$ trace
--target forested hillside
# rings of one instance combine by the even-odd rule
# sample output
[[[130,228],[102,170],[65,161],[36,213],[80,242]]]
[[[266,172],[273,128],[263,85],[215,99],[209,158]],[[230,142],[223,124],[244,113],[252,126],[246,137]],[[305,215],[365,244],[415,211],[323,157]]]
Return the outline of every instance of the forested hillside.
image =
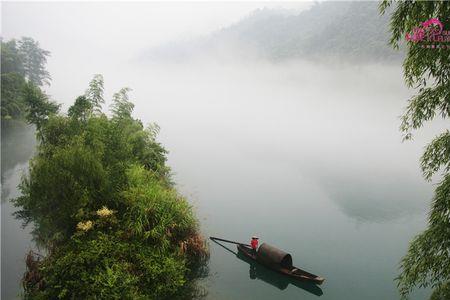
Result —
[[[209,56],[224,58],[267,59],[274,61],[279,61],[298,58],[315,60],[332,59],[355,62],[400,61],[402,56],[400,51],[395,51],[388,46],[388,26],[389,14],[378,15],[378,2],[326,2],[314,4],[310,9],[297,13],[288,10],[266,9],[258,9],[239,22],[215,32],[208,36],[195,40],[171,43],[160,47],[151,49],[144,54],[144,59],[163,58],[176,61]]]

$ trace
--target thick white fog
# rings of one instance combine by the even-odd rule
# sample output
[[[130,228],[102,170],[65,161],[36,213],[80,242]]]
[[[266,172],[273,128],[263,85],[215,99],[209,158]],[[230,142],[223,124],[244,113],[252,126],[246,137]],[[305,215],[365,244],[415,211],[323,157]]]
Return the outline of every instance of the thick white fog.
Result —
[[[145,52],[152,47],[209,34],[238,21],[258,8],[271,7],[293,9],[294,14],[311,6],[311,2],[229,3],[3,3],[2,18],[2,35],[5,39],[31,36],[52,53],[48,61],[48,69],[54,79],[46,91],[66,110],[76,96],[82,94],[93,74],[104,74],[107,99],[123,86],[132,87],[131,99],[136,103],[135,113],[144,123],[157,122],[162,128],[160,139],[170,152],[169,159],[179,182],[191,187],[197,186],[196,175],[214,168],[218,174],[232,162],[255,161],[271,164],[283,164],[318,182],[332,198],[340,199],[349,196],[335,194],[336,186],[355,185],[370,185],[377,177],[382,183],[372,188],[371,204],[383,201],[399,210],[415,210],[424,206],[429,195],[420,194],[412,201],[403,197],[387,201],[379,191],[396,184],[400,187],[424,185],[417,164],[422,148],[434,132],[431,128],[419,134],[415,142],[401,143],[399,119],[408,98],[412,93],[405,88],[400,65],[344,64],[337,61],[311,62],[296,60],[275,63],[257,59],[250,61],[234,59],[231,53],[226,60],[216,60],[208,56],[179,63],[145,59]],[[402,208],[398,201],[411,204]]]
[[[420,176],[418,160],[424,144],[433,134],[432,128],[417,135],[415,142],[401,143],[402,137],[399,131],[400,115],[411,92],[403,87],[401,70],[399,66],[384,66],[376,65],[331,67],[299,61],[293,61],[281,64],[260,63],[206,63],[147,66],[133,69],[127,77],[132,79],[136,104],[136,115],[143,120],[157,122],[162,128],[161,139],[170,151],[170,162],[181,181],[190,188],[224,182],[237,175],[246,165],[270,172],[274,166],[294,170],[320,186],[336,200],[348,201],[353,200],[348,206],[373,205],[373,209],[365,209],[370,215],[381,205],[386,218],[396,217],[423,209],[429,195],[423,192],[425,184]],[[401,190],[403,194],[392,195],[392,188]],[[239,178],[245,181],[253,178]],[[353,195],[363,189],[360,195]],[[384,197],[390,193],[390,200]]]
[[[157,122],[162,128],[160,139],[170,152],[169,159],[180,183],[196,186],[195,174],[205,172],[210,168],[226,168],[233,161],[257,160],[269,164],[285,164],[320,183],[332,195],[336,185],[362,184],[366,185],[390,170],[383,188],[393,184],[423,184],[418,167],[418,159],[423,145],[432,135],[426,132],[414,142],[402,143],[399,129],[399,117],[411,92],[404,87],[400,65],[353,65],[336,62],[316,63],[297,60],[274,63],[261,60],[245,61],[228,57],[226,61],[208,57],[177,63],[151,61],[141,58],[147,49],[172,41],[187,40],[194,37],[208,34],[239,20],[256,8],[277,7],[293,9],[297,12],[308,7],[312,3],[249,3],[131,3],[4,3],[2,14],[2,35],[5,39],[23,36],[31,36],[40,42],[42,47],[51,51],[48,68],[53,78],[52,84],[46,89],[53,99],[63,104],[64,111],[78,95],[82,94],[93,74],[104,74],[107,98],[123,86],[132,87],[131,99],[136,103],[135,113],[144,123]],[[412,201],[406,210],[417,210],[417,201]],[[373,190],[376,204],[384,196]],[[393,199],[395,207],[399,201],[411,201],[406,199]]]

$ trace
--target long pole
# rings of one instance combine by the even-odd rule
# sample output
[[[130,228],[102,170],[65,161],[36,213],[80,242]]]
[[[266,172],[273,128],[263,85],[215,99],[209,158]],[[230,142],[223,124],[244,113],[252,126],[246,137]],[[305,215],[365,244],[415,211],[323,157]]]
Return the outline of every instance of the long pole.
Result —
[[[216,237],[210,237],[211,240],[220,241],[234,244],[243,245],[251,247],[250,245],[244,243],[228,240]]]

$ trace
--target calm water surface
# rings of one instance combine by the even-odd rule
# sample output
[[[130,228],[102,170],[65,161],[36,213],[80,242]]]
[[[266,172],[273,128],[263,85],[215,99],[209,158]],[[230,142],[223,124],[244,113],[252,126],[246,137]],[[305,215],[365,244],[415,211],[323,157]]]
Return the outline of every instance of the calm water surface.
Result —
[[[17,188],[21,177],[26,172],[28,165],[28,160],[31,156],[35,146],[34,129],[30,127],[19,124],[7,125],[2,124],[1,147],[1,162],[2,166],[1,175],[1,280],[1,299],[15,299],[19,298],[20,290],[20,281],[25,270],[24,258],[27,252],[34,247],[29,228],[22,229],[20,221],[16,220],[11,214],[17,209],[8,201],[21,195]]]

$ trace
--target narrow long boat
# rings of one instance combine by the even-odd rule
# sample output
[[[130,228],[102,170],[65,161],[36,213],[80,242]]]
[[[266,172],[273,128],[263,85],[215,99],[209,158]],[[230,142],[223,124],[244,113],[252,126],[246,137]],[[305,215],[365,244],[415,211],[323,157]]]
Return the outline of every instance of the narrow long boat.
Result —
[[[310,273],[292,265],[292,259],[291,255],[275,247],[269,245],[264,242],[258,249],[256,256],[250,246],[243,244],[238,244],[237,247],[238,251],[249,258],[262,264],[274,270],[291,278],[295,279],[299,281],[306,281],[314,283],[319,285],[324,282],[324,278],[314,274]]]

